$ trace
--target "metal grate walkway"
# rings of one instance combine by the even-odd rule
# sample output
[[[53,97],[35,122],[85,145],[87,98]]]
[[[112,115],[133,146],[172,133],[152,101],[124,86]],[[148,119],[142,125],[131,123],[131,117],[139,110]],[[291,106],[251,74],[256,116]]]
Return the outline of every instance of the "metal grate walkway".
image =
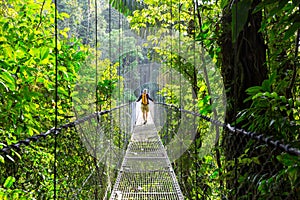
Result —
[[[121,167],[115,183],[110,200],[150,200],[182,200],[184,199],[171,164],[161,141],[158,135],[154,124],[148,124],[150,125],[137,126],[135,127]]]

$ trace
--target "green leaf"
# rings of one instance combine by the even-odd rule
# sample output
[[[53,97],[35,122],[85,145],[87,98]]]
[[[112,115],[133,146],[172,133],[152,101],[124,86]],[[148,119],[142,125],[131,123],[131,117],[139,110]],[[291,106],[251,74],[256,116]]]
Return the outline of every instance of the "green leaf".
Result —
[[[58,87],[58,93],[61,94],[65,94],[63,95],[68,96],[69,95],[68,92],[69,91],[67,91],[62,87]]]
[[[226,8],[224,7],[228,5],[228,0],[221,0],[220,6],[222,9]]]
[[[16,89],[16,85],[15,80],[11,75],[11,74],[6,71],[3,71],[2,74],[0,74],[0,83],[11,90],[12,91],[14,91]],[[3,81],[1,81],[2,78]]]
[[[9,176],[5,181],[3,187],[8,189],[12,186],[15,181],[15,178],[11,176]]]
[[[263,91],[261,89],[263,88],[260,86],[254,86],[249,88],[245,91],[250,95],[253,95],[257,93]]]
[[[253,0],[243,0],[239,2],[238,1],[237,10],[236,8],[236,4],[233,5],[232,10],[232,42],[235,43],[237,38],[238,38],[239,33],[243,30],[243,28],[247,21],[248,17],[248,13],[251,6]]]
[[[11,46],[6,46],[4,47],[5,51],[5,52],[8,57],[9,58],[13,58],[13,48],[12,50]]]
[[[296,22],[292,24],[285,33],[284,36],[283,40],[287,40],[288,39],[295,34],[295,33],[299,28],[300,30],[300,22]]]
[[[0,199],[3,200],[7,200],[7,194],[4,193],[6,192],[1,191],[1,187],[0,190]]]
[[[0,163],[4,163],[4,159],[0,154]]]
[[[13,195],[13,197],[11,198],[16,199],[20,199],[19,196],[20,195],[16,192],[14,192]]]
[[[265,91],[270,92],[271,90],[271,85],[269,80],[264,80],[262,84],[262,88],[264,92]]]
[[[48,47],[43,47],[42,49],[41,47],[40,54],[40,59],[43,60],[47,58],[49,54],[49,50],[50,51]]]
[[[297,157],[292,155],[286,154],[281,154],[283,155],[279,155],[276,157],[278,161],[279,160],[283,165],[288,166],[292,166],[296,164],[300,165],[300,159]]]
[[[195,39],[197,41],[201,41],[206,39],[209,35],[208,36],[208,31],[204,31],[206,32],[202,32],[197,35]]]

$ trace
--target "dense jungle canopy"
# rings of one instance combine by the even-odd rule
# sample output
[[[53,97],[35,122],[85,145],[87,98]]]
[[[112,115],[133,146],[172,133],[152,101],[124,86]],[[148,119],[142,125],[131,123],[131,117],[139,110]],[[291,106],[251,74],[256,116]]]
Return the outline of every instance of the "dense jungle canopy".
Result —
[[[94,111],[107,110],[123,103],[135,101],[140,90],[145,87],[157,90],[156,100],[163,99],[165,103],[181,106],[194,111],[264,136],[300,149],[300,70],[299,66],[300,24],[300,0],[117,0],[103,1],[87,0],[1,0],[0,8],[0,149],[12,144],[71,121],[87,113],[89,109],[78,111],[79,105],[96,105]],[[204,156],[199,153],[207,141],[210,124],[197,122],[193,130],[196,134],[193,145],[180,157],[173,164],[181,189],[186,199],[300,199],[300,158],[266,144],[214,127],[213,149]],[[108,198],[117,170],[98,163],[97,159],[88,152],[74,128],[57,135],[51,136],[6,154],[0,153],[0,199],[54,199],[101,199]],[[113,134],[112,141],[121,148],[126,148],[128,138],[121,127],[111,127],[111,117],[101,119],[108,124],[102,132]],[[177,129],[179,113],[167,114],[168,127],[164,127],[160,133],[162,137]],[[146,83],[150,73],[153,73],[149,79],[164,82],[164,78],[172,81],[157,89],[158,85]],[[149,61],[163,64],[159,73],[156,64],[150,69],[143,68]],[[217,96],[224,94],[226,101],[221,104],[226,107],[221,111]],[[186,87],[192,88],[192,92],[185,96],[180,91],[188,91]],[[184,87],[181,78],[174,78],[177,73],[187,82]],[[195,63],[198,58],[207,62]],[[94,174],[87,182],[91,170]],[[219,80],[224,86],[218,87]],[[164,76],[158,73],[169,74]]]

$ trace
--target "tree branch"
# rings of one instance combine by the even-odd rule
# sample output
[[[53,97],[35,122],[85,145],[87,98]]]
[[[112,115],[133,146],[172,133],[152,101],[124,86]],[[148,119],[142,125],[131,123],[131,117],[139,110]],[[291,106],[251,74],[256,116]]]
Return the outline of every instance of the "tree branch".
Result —
[[[44,0],[42,6],[41,10],[40,11],[40,19],[39,23],[36,28],[36,30],[38,30],[42,23],[42,14],[46,0]]]

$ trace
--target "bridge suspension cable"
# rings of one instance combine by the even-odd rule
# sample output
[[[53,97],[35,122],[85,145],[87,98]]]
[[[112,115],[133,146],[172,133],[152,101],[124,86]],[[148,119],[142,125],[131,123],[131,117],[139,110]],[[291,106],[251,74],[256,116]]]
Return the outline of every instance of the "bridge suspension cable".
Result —
[[[165,199],[181,199],[180,195],[176,196],[174,192],[164,192],[158,189],[159,188],[164,186],[157,184],[151,184],[151,181],[157,181],[163,184],[170,184],[173,180],[173,186],[167,186],[166,190],[170,188],[180,189],[174,178],[175,176],[171,174],[170,178],[164,177],[165,172],[175,172],[170,167],[170,161],[167,160],[167,156],[164,150],[160,139],[153,130],[146,130],[147,128],[151,129],[150,124],[149,127],[135,127],[132,137],[130,145],[129,145],[120,170],[120,174],[117,178],[116,184],[113,190],[114,198],[117,199],[121,195],[124,197],[128,196],[139,197],[146,199],[152,195],[157,196],[164,195],[169,196]],[[233,133],[242,134],[260,142],[262,142],[288,153],[292,155],[300,156],[300,150],[289,145],[285,145],[283,142],[267,137],[262,134],[255,133],[234,127],[230,125],[195,112],[179,108],[171,104],[159,103],[158,101],[157,105],[161,105],[169,109],[198,117],[217,126],[225,129]],[[18,150],[23,146],[27,146],[32,142],[39,141],[40,138],[45,138],[50,135],[59,134],[62,130],[74,127],[95,118],[99,115],[101,116],[112,112],[128,105],[129,104],[124,104],[124,105],[116,107],[110,110],[98,112],[86,116],[69,123],[60,126],[56,129],[52,128],[44,133],[34,136],[18,142],[16,144],[8,145],[0,151],[8,156],[11,150]],[[73,195],[80,193],[94,173],[95,173],[96,168],[86,178],[79,189],[74,191]],[[195,165],[201,168],[201,164],[197,162]],[[157,194],[155,191],[155,187],[160,191]],[[102,158],[109,153],[103,153]],[[189,155],[194,154],[188,150]],[[160,161],[157,163],[153,161],[153,160]],[[101,160],[103,159],[98,159],[98,164]],[[163,182],[167,180],[171,182]],[[159,162],[163,160],[165,162]]]
[[[271,136],[269,138],[267,135],[267,137],[263,134],[254,132],[250,132],[240,128],[238,128],[229,124],[227,124],[218,120],[213,119],[205,115],[191,111],[179,108],[174,105],[170,104],[162,103],[158,103],[156,104],[161,104],[177,110],[180,112],[183,112],[191,114],[199,117],[219,127],[221,127],[231,132],[232,133],[236,133],[244,135],[261,142],[263,142],[269,145],[273,146],[286,152],[292,155],[300,156],[300,150],[290,146],[292,145],[282,143],[282,141],[278,140],[273,140]]]
[[[51,128],[47,131],[43,133],[29,137],[23,140],[21,140],[13,144],[4,146],[0,151],[1,152],[7,155],[13,150],[20,150],[21,146],[27,146],[32,142],[36,142],[40,140],[41,138],[45,139],[48,136],[56,134],[56,135],[60,133],[63,129],[67,129],[72,128],[89,120],[92,119],[96,118],[98,116],[104,115],[129,105],[129,103],[128,103],[121,105],[111,109],[97,112],[91,114],[78,119],[73,122],[67,123],[56,128],[55,127]]]
[[[240,128],[237,128],[229,124],[224,123],[218,120],[213,119],[207,116],[191,111],[179,108],[174,105],[158,102],[154,104],[160,104],[182,112],[188,113],[192,115],[197,116],[219,127],[221,127],[233,133],[236,133],[244,135],[256,140],[262,142],[280,149],[292,155],[300,156],[300,150],[294,147],[289,144],[285,144],[280,140],[273,140],[272,137],[267,137],[262,134],[254,132],[250,132]],[[56,128],[54,127],[43,133],[38,134],[19,141],[13,144],[4,146],[0,151],[2,153],[9,155],[12,150],[20,150],[21,146],[28,146],[32,142],[38,142],[41,138],[45,139],[48,135],[59,134],[61,130],[71,128],[75,126],[98,116],[104,115],[109,113],[113,111],[129,105],[128,103],[116,107],[109,110],[102,111],[91,114],[76,120],[73,122],[67,123]]]

